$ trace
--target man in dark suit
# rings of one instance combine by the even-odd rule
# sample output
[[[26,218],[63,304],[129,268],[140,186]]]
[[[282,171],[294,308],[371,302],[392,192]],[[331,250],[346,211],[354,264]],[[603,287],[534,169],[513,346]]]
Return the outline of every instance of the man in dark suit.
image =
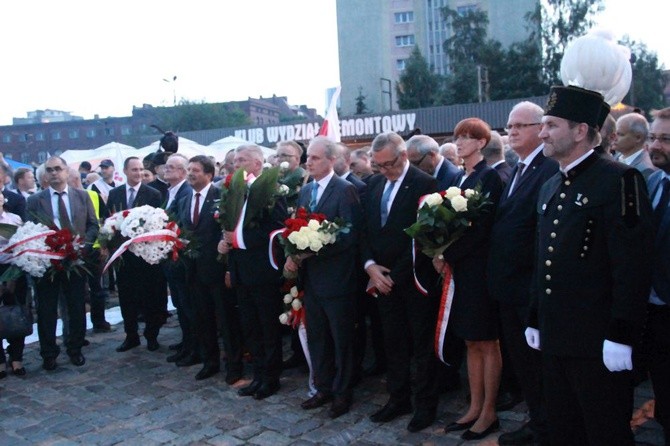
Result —
[[[605,118],[602,94],[576,87],[554,86],[551,90],[539,136],[544,142],[543,154],[558,161],[560,170],[543,185],[539,194],[535,272],[532,284],[529,324],[525,334],[529,345],[542,351],[543,385],[547,410],[548,444],[634,444],[630,423],[633,405],[632,364],[632,346],[639,342],[651,281],[651,253],[653,249],[653,228],[650,204],[640,171],[600,156],[593,150],[600,138],[597,129]]]
[[[406,142],[407,148],[407,156],[410,163],[428,174],[433,176],[438,182],[438,190],[445,190],[452,186],[458,185],[463,174],[463,170],[459,169],[440,154],[439,145],[434,139],[426,135],[414,135]]]
[[[646,146],[647,138],[649,131],[649,125],[645,117],[638,113],[630,113],[620,117],[616,122],[616,137],[611,147],[617,152],[617,161],[621,162],[637,169],[642,173],[646,181],[652,173],[657,170],[651,160]]]
[[[4,163],[0,163],[0,189],[5,198],[5,202],[4,209],[21,217],[22,220],[26,221],[26,199],[20,194],[9,190],[5,185],[9,172],[8,168]]]
[[[351,152],[350,163],[349,167],[353,173],[365,183],[368,184],[369,180],[375,173],[372,168],[370,162],[369,147],[366,147],[355,150]]]
[[[40,353],[43,359],[43,369],[54,370],[57,364],[56,359],[61,349],[56,345],[56,329],[58,299],[61,292],[67,301],[68,324],[69,332],[66,342],[66,349],[72,363],[77,366],[84,365],[85,359],[81,352],[84,341],[86,323],[85,310],[85,290],[86,276],[74,273],[67,275],[63,272],[57,272],[53,280],[47,275],[36,281],[38,328],[40,344]],[[98,221],[88,194],[84,191],[68,187],[67,182],[69,172],[67,164],[62,158],[53,156],[45,162],[46,178],[49,183],[49,188],[31,196],[27,203],[27,213],[31,222],[47,222],[51,225],[62,229],[68,227],[85,240],[84,255],[91,250],[98,233]]]
[[[281,325],[278,318],[282,311],[282,300],[280,292],[281,272],[276,270],[271,266],[267,251],[271,232],[282,227],[284,221],[288,216],[284,199],[278,199],[271,210],[265,209],[253,220],[245,219],[235,232],[236,237],[230,232],[226,233],[225,242],[220,244],[220,252],[229,252],[230,282],[236,295],[239,306],[239,315],[246,344],[252,354],[254,375],[251,383],[237,391],[242,396],[251,396],[259,400],[269,397],[278,391],[280,387],[279,379],[282,368],[282,352]],[[255,177],[261,176],[263,169],[263,153],[259,146],[253,145],[243,145],[236,149],[234,160],[235,169],[241,169]],[[252,201],[255,190],[251,188],[245,206]]]
[[[504,152],[504,144],[501,135],[495,131],[491,131],[491,139],[487,145],[482,150],[482,154],[489,166],[496,170],[502,181],[505,187],[509,182],[512,174],[512,169],[505,159]]]
[[[339,218],[352,225],[348,234],[340,234],[334,244],[325,246],[317,255],[311,255],[297,263],[290,256],[286,262],[286,270],[296,271],[299,264],[302,282],[305,288],[305,300],[307,338],[314,371],[314,381],[318,392],[300,405],[305,409],[314,409],[333,399],[329,414],[330,418],[336,418],[349,411],[351,400],[351,381],[354,370],[354,354],[353,343],[357,278],[356,246],[361,222],[361,210],[357,191],[353,185],[337,175],[333,169],[339,148],[324,136],[313,138],[308,148],[306,167],[313,181],[302,189],[297,205],[310,211],[324,214],[329,222]]]
[[[208,157],[201,154],[190,159],[188,165],[188,181],[192,189],[192,193],[182,198],[177,204],[179,222],[181,227],[192,233],[197,253],[193,257],[186,259],[186,278],[188,285],[188,296],[195,310],[195,332],[200,345],[203,367],[195,376],[195,380],[202,380],[212,376],[220,371],[220,350],[218,340],[218,326],[222,328],[223,343],[227,358],[227,370],[226,383],[233,384],[242,377],[241,349],[238,328],[231,321],[237,320],[235,314],[229,314],[237,310],[224,292],[225,264],[218,261],[217,245],[221,239],[221,227],[214,217],[220,192],[212,183],[215,172],[214,162]]]
[[[544,156],[542,142],[538,135],[544,110],[536,104],[529,102],[522,102],[514,106],[510,113],[507,126],[510,146],[519,156],[519,162],[513,171],[512,180],[506,185],[499,202],[491,237],[491,248],[488,268],[489,294],[499,302],[502,338],[512,366],[530,411],[530,422],[517,431],[502,434],[499,439],[500,445],[512,445],[541,443],[546,436],[546,418],[542,395],[541,364],[540,353],[526,345],[524,333],[530,299],[529,292],[535,259],[534,247],[535,231],[537,217],[536,205],[540,187],[558,171],[558,163]]]
[[[160,328],[164,320],[164,314],[160,305],[160,293],[161,273],[159,265],[151,265],[130,251],[126,251],[122,256],[122,260],[117,273],[117,282],[120,308],[124,322],[125,340],[115,349],[119,352],[124,352],[140,345],[140,339],[138,333],[138,315],[140,311],[145,317],[144,337],[146,338],[148,350],[153,351],[158,350],[159,346],[157,339]],[[111,190],[108,197],[107,206],[112,213],[145,205],[160,207],[161,201],[160,193],[156,190],[141,183],[141,178],[143,167],[142,162],[136,157],[129,157],[124,162],[123,170],[128,182]]]
[[[412,240],[403,230],[415,222],[419,197],[437,191],[437,181],[409,163],[405,143],[397,133],[382,133],[375,138],[372,145],[372,159],[381,174],[370,181],[364,211],[364,233],[361,238],[362,252],[361,256],[372,287],[376,287],[387,355],[387,387],[391,397],[386,405],[370,417],[373,422],[388,422],[401,415],[412,412],[411,396],[414,395],[414,415],[407,427],[412,433],[429,426],[434,422],[438,399],[435,375],[437,361],[433,351],[433,341],[436,322],[438,300],[423,295],[415,286],[413,278]],[[426,265],[416,265],[422,283],[437,284],[437,276],[428,259],[419,252],[416,259],[427,261]],[[415,363],[415,385],[412,391],[410,376],[410,364],[412,357]]]
[[[176,307],[178,320],[182,333],[182,340],[177,344],[171,345],[170,348],[177,351],[166,358],[168,362],[175,362],[177,366],[191,366],[200,360],[194,331],[195,317],[193,306],[189,299],[187,289],[185,264],[182,259],[175,262],[164,262],[162,268],[169,286],[172,303]],[[167,161],[164,168],[165,178],[169,185],[165,206],[168,214],[176,220],[178,212],[177,203],[183,198],[192,194],[192,189],[186,180],[188,160],[183,154],[173,154]]]
[[[652,274],[652,289],[647,306],[648,312],[645,336],[646,350],[651,352],[648,366],[653,385],[656,402],[655,407],[655,417],[664,428],[666,444],[670,439],[670,254],[670,208],[668,202],[670,194],[670,107],[657,111],[651,126],[651,132],[648,139],[648,148],[655,166],[660,170],[650,175],[648,182],[648,188],[654,209],[654,221],[656,228],[656,236],[654,244]]]

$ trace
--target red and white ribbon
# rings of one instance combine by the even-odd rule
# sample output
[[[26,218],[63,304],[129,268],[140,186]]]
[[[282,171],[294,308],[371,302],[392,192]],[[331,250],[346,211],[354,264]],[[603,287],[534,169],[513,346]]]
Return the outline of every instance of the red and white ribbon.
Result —
[[[184,246],[183,241],[178,238],[178,234],[172,230],[164,229],[136,236],[126,241],[122,244],[119,247],[109,259],[104,267],[103,274],[113,262],[120,257],[123,253],[129,249],[130,245],[134,243],[164,241],[175,242],[175,246],[173,248],[173,259],[175,250]]]
[[[275,258],[274,251],[275,253],[274,246],[275,242],[279,243],[277,236],[284,232],[284,229],[278,229],[271,232],[269,237],[268,252],[268,256],[270,264],[275,270],[279,270],[279,259]]]
[[[27,238],[19,241],[13,244],[6,247],[1,251],[4,253],[9,253],[15,248],[31,241],[39,239],[48,237],[48,236],[56,233],[56,230],[49,230],[34,235]],[[18,254],[13,257],[16,257],[20,254]],[[29,249],[25,251],[30,251]]]
[[[434,347],[436,355],[444,364],[451,365],[445,360],[444,343],[450,314],[452,306],[455,287],[453,279],[453,273],[451,268],[448,263],[445,263],[442,289],[434,342]]]
[[[414,281],[415,286],[418,291],[425,296],[427,296],[428,292],[427,288],[423,286],[420,282],[416,273],[416,256],[418,251],[413,238],[412,243],[412,259],[413,265],[412,269]]]

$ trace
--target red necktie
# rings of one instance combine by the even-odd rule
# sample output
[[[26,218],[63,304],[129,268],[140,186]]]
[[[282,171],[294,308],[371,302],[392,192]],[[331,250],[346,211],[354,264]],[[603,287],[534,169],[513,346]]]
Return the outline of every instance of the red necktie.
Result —
[[[196,197],[195,202],[192,221],[194,226],[198,225],[199,219],[200,209],[200,193],[196,193],[195,196]]]

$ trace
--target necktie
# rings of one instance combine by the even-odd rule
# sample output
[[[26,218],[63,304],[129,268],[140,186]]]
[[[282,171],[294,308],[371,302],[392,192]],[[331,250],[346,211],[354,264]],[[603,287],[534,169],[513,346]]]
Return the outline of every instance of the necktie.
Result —
[[[662,191],[659,201],[657,205],[654,210],[654,219],[657,227],[660,225],[662,218],[670,203],[670,181],[668,178],[664,178],[661,185]]]
[[[319,183],[315,182],[311,192],[311,199],[309,205],[310,211],[313,212],[315,211],[317,205],[317,201],[318,193]]]
[[[196,192],[195,197],[195,204],[194,208],[192,221],[194,226],[198,224],[199,220],[200,208],[200,198],[201,194]]]
[[[135,200],[135,189],[131,187],[129,190],[129,196],[127,204],[127,209],[131,209],[133,207]]]
[[[385,226],[388,216],[388,205],[390,196],[392,191],[393,191],[394,185],[396,181],[390,181],[387,186],[382,195],[381,202],[381,227]]]
[[[525,163],[520,162],[518,163],[517,164],[517,171],[514,177],[512,185],[509,192],[508,196],[517,188],[525,167]]]
[[[68,228],[72,228],[71,222],[67,212],[66,206],[64,200],[65,192],[59,192],[61,193],[55,192],[59,196],[58,207],[58,211],[60,226],[61,229]]]

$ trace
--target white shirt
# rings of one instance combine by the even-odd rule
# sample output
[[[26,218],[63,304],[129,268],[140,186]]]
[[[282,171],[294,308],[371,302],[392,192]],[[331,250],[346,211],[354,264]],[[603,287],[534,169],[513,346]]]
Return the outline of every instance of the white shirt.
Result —
[[[622,154],[619,158],[618,161],[630,166],[631,165],[641,156],[644,149],[640,149],[631,155],[625,158]]]
[[[565,175],[573,168],[580,164],[583,161],[591,155],[594,151],[595,150],[591,149],[583,155],[571,163],[563,169],[562,167],[560,171]]]
[[[323,178],[320,180],[315,182],[318,184],[317,196],[316,199],[316,203],[318,203],[325,189],[331,180],[334,175],[334,171],[331,170],[331,172]]]
[[[174,200],[176,196],[176,195],[182,186],[186,181],[186,179],[185,179],[180,182],[174,186],[169,188],[168,191],[168,200],[166,205],[166,209],[168,209]]]
[[[70,206],[69,193],[69,189],[67,184],[62,192],[58,192],[50,186],[49,191],[51,199],[51,203],[54,223],[58,228],[62,229],[59,214],[59,193],[64,193],[63,199],[65,204],[66,211],[71,222],[73,221],[72,214]]]

